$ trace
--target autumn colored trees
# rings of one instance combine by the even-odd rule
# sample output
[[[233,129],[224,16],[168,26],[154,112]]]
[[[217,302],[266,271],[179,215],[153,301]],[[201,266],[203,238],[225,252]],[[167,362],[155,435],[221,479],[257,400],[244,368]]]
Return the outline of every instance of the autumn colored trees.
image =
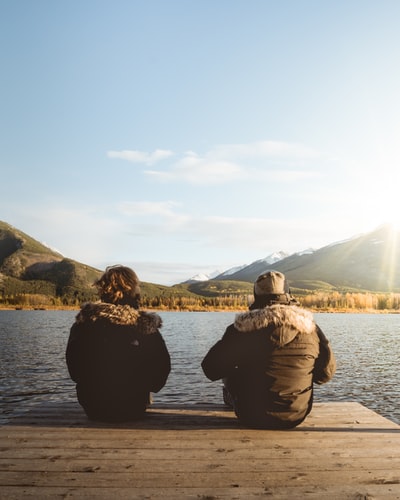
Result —
[[[361,293],[341,293],[337,291],[325,292],[316,291],[295,296],[303,307],[321,312],[328,311],[333,312],[337,311],[358,312],[400,311],[400,293],[375,293],[369,292]],[[143,309],[173,311],[237,311],[246,310],[253,297],[246,294],[232,294],[210,297],[195,295],[188,296],[172,295],[142,296],[141,305]],[[84,302],[97,299],[96,295],[90,296],[78,293],[67,296],[55,297],[37,293],[20,293],[5,295],[0,293],[0,307],[34,308],[39,307],[49,308],[78,307]]]

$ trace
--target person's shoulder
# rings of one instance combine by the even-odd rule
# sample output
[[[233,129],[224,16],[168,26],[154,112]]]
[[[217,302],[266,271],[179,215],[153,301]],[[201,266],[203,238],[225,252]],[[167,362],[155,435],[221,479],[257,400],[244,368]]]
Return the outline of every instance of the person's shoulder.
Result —
[[[76,317],[76,323],[79,324],[83,323],[88,324],[99,323],[99,322],[116,325],[133,325],[137,323],[140,316],[140,312],[131,306],[125,305],[120,305],[99,301],[84,304]]]
[[[230,323],[226,328],[224,333],[222,337],[222,340],[225,340],[233,338],[238,336],[240,333],[237,328],[236,329],[235,323]]]
[[[78,325],[85,323],[92,323],[96,322],[99,318],[103,316],[107,316],[110,304],[103,303],[103,302],[98,301],[96,302],[89,302],[82,305],[80,310],[76,316],[75,320],[75,324]]]
[[[270,327],[288,328],[306,333],[311,333],[315,331],[315,325],[312,313],[295,305],[274,304],[263,308],[251,310],[237,315],[234,325],[237,330],[243,333],[258,331]]]
[[[162,319],[157,313],[144,311],[140,311],[138,318],[137,325],[141,332],[145,334],[150,334],[159,333],[159,330],[162,326]]]

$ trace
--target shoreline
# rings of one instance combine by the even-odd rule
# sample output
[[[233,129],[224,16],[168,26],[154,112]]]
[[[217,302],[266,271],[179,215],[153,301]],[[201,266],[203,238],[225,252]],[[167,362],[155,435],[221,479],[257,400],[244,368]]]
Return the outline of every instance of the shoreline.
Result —
[[[340,308],[337,309],[333,308],[323,308],[319,309],[300,306],[308,310],[313,313],[326,313],[333,314],[337,313],[342,314],[400,314],[400,310],[394,309],[386,309],[382,310],[370,309],[354,309],[350,308],[346,309]],[[24,307],[20,306],[0,305],[0,312],[3,311],[79,311],[82,306],[37,306],[39,307],[28,306]],[[197,313],[218,312],[226,312],[239,313],[247,311],[248,308],[237,309],[223,308],[188,309],[167,309],[163,308],[159,309],[147,309],[143,308],[142,310],[150,312],[193,312]]]

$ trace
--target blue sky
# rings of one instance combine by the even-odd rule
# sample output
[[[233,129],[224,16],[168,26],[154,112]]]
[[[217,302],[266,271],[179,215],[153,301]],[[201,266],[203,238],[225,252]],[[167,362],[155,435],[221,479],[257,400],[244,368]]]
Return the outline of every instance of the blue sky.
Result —
[[[133,266],[142,280],[171,285],[200,272],[205,273],[251,262],[277,251],[296,252],[310,247],[318,248],[400,219],[398,205],[400,145],[400,3],[396,0],[108,0],[0,0],[0,100],[0,218],[61,252],[65,256],[100,268],[117,263]]]

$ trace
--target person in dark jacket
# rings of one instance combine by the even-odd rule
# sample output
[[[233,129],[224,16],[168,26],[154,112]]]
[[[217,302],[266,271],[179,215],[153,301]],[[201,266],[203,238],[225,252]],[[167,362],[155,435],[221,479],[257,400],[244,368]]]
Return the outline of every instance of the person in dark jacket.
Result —
[[[140,285],[136,274],[132,269],[122,266],[113,266],[108,268],[96,283],[101,301],[87,304],[81,308],[71,329],[66,352],[66,359],[69,373],[76,386],[78,400],[89,418],[95,420],[117,422],[134,420],[142,418],[150,401],[150,393],[159,391],[165,384],[171,369],[169,352],[159,330],[163,324],[158,314],[139,311],[140,293]]]
[[[268,271],[257,278],[254,287],[254,301],[249,311],[236,316],[234,324],[229,325],[222,338],[209,351],[201,363],[205,375],[212,381],[222,379],[224,383],[223,392],[225,403],[231,405],[240,421],[247,426],[256,428],[277,429],[288,429],[299,425],[311,411],[313,402],[313,383],[321,384],[327,382],[333,377],[336,367],[335,358],[328,340],[313,319],[313,315],[308,311],[300,307],[288,288],[283,274],[276,271]]]

